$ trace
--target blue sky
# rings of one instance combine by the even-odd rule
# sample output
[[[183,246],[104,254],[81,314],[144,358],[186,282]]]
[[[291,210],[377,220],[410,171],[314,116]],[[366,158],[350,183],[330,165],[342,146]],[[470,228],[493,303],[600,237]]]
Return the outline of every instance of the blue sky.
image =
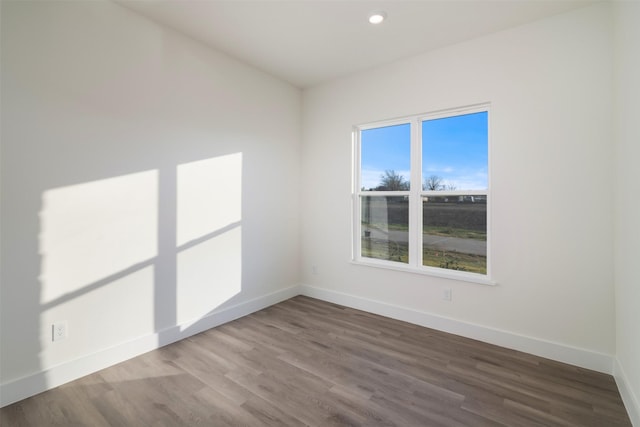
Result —
[[[443,178],[443,183],[455,186],[455,190],[478,190],[487,188],[488,164],[488,146],[487,142],[488,128],[486,112],[475,113],[432,120],[422,122],[423,147],[422,166],[422,181],[433,174]],[[361,164],[361,185],[366,188],[373,188],[379,185],[381,174],[390,169],[404,176],[409,182],[410,168],[410,124],[403,124],[362,131],[361,140],[362,155]]]

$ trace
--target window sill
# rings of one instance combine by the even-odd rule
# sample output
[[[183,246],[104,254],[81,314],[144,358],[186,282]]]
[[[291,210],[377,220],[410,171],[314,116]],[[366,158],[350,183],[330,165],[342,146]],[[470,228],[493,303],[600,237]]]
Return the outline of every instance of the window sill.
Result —
[[[496,286],[498,283],[490,279],[486,276],[474,273],[460,272],[461,271],[439,269],[426,267],[422,268],[417,268],[407,265],[406,266],[395,262],[359,260],[352,260],[351,264],[362,266],[371,267],[404,272],[423,275],[447,279],[467,282],[490,286]]]

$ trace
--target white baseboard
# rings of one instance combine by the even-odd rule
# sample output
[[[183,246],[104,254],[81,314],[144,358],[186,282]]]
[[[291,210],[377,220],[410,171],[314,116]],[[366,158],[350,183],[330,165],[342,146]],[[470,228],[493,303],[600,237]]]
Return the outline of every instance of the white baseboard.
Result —
[[[613,356],[592,351],[489,327],[457,320],[361,297],[306,285],[301,285],[300,293],[307,296],[396,319],[500,346],[520,351],[584,368],[608,374],[613,374]]]
[[[470,323],[369,299],[320,288],[304,285],[286,288],[215,312],[197,321],[175,326],[62,364],[0,385],[0,408],[4,406],[66,383],[163,346],[252,313],[300,294],[446,332],[517,350],[581,367],[613,375],[613,356]],[[621,369],[615,371],[620,373],[619,386],[634,425],[638,425],[638,404]]]
[[[624,404],[630,419],[633,426],[640,427],[640,401],[633,391],[624,370],[617,357],[614,360],[614,377]]]
[[[216,311],[201,319],[182,325],[173,326],[162,331],[140,337],[130,341],[79,358],[0,385],[0,408],[61,385],[171,343],[180,340],[262,309],[295,296],[299,294],[299,286],[293,286],[244,302]]]

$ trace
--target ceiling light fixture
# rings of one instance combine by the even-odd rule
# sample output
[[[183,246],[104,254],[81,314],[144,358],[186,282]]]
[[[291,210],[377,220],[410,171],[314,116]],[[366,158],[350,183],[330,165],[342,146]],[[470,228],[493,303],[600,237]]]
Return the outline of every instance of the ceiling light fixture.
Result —
[[[385,12],[381,11],[376,11],[378,12],[372,12],[369,16],[369,23],[376,25],[381,23],[385,20],[387,16]]]

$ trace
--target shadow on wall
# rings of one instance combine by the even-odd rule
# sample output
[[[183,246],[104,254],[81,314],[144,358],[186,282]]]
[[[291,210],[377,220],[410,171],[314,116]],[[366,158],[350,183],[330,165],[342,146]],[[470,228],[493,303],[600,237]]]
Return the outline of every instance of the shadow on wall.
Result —
[[[158,344],[164,344],[163,333],[179,324],[184,335],[197,330],[199,322],[242,291],[242,153],[238,152],[165,168],[155,169],[48,190],[42,194],[40,218],[39,252],[41,261],[40,276],[39,324],[33,336],[39,336],[39,364],[43,369],[147,335],[158,333]],[[63,321],[68,323],[68,337],[62,342],[52,342],[52,324]]]

